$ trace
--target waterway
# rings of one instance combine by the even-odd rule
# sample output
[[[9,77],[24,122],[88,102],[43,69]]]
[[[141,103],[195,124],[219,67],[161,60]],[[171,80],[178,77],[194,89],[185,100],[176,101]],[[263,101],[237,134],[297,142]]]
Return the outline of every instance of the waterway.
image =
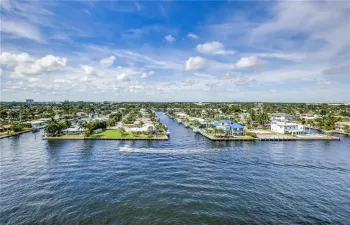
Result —
[[[0,140],[0,224],[188,224],[349,224],[350,218],[350,138],[342,136],[340,141],[252,142],[212,142],[164,115],[160,112],[161,121],[169,127],[171,134],[169,141],[139,141],[63,140],[49,141],[41,139],[42,133],[34,134],[30,133]]]

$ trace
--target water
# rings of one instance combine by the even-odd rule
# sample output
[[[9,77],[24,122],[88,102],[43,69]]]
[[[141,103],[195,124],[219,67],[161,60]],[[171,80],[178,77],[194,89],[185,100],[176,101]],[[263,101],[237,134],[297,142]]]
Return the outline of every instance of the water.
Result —
[[[171,136],[169,141],[149,142],[141,141],[46,141],[39,138],[40,134],[29,133],[16,137],[0,140],[1,152],[1,161],[0,224],[198,224],[349,224],[350,218],[350,139],[343,136],[341,141],[327,142],[322,141],[308,142],[211,142],[160,113],[161,120],[170,128]]]

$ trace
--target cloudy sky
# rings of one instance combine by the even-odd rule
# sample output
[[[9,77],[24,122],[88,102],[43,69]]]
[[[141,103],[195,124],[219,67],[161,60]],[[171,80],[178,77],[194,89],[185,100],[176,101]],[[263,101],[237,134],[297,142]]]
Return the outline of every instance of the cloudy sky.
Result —
[[[321,1],[217,2],[150,2],[82,1],[78,2],[34,1],[22,2],[1,0],[1,53],[0,64],[2,101],[23,101],[27,98],[33,98],[37,101],[62,100],[107,101],[266,101],[299,102],[350,102],[350,3],[346,1],[327,2]]]

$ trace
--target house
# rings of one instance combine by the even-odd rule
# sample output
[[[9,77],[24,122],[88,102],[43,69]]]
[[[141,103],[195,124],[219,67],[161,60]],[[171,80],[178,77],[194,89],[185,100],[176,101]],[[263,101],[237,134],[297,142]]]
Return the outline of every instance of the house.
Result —
[[[179,119],[184,119],[188,117],[188,115],[184,113],[176,113],[176,115],[177,115]]]
[[[154,125],[152,124],[147,124],[141,127],[136,127],[130,128],[130,131],[135,132],[144,132],[149,131],[154,132],[156,130]]]
[[[242,121],[245,120],[250,117],[250,114],[248,113],[241,113],[238,115],[240,120]]]
[[[46,121],[42,120],[36,120],[38,121],[33,121],[31,122],[32,128],[38,129],[43,128],[45,127]]]
[[[293,120],[294,118],[294,116],[288,114],[282,113],[273,113],[271,117],[271,121],[286,121]]]
[[[279,121],[272,121],[271,124],[271,131],[278,133],[285,134],[289,133],[292,134],[301,134],[305,133],[305,129],[303,125],[295,123],[291,123]]]
[[[218,122],[212,124],[212,128],[216,129],[220,129],[224,131],[226,133],[228,133],[236,135],[244,135],[245,133],[245,127],[242,125],[234,122],[230,120],[222,120]]]
[[[313,120],[320,117],[319,115],[309,114],[303,114],[299,116],[301,117],[299,118],[309,120]]]
[[[34,99],[26,99],[26,104],[33,104],[34,103]]]
[[[350,127],[350,122],[336,122],[335,125],[335,129],[338,130],[343,130],[347,127]]]
[[[0,132],[6,132],[11,130],[12,126],[13,125],[2,125],[4,126],[0,127]]]
[[[62,133],[65,134],[71,134],[69,135],[74,134],[80,134],[84,133],[85,129],[82,129],[78,127],[72,127],[62,130]]]

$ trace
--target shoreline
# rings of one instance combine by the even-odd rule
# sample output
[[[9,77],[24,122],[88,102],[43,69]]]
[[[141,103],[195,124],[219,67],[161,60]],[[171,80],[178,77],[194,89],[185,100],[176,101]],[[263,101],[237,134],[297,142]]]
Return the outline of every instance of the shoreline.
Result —
[[[2,136],[1,135],[0,139],[7,138],[20,135],[26,133],[33,131],[31,130],[26,130],[28,131],[23,131],[13,134]]]
[[[216,137],[206,133],[202,130],[198,128],[196,128],[186,123],[181,123],[186,127],[184,128],[189,128],[194,132],[194,129],[198,129],[198,132],[195,132],[200,134],[208,139],[212,141],[341,141],[340,137],[332,136],[313,136],[307,137],[309,136],[301,137],[287,136],[283,136],[277,137],[279,136],[273,137],[259,137],[255,138],[253,137],[249,138],[237,137]],[[174,119],[170,117],[169,115],[169,118]]]
[[[145,138],[109,138],[91,137],[44,137],[41,139],[46,140],[143,140],[154,141],[152,140],[161,141],[167,140],[170,139],[166,136],[161,137]]]

